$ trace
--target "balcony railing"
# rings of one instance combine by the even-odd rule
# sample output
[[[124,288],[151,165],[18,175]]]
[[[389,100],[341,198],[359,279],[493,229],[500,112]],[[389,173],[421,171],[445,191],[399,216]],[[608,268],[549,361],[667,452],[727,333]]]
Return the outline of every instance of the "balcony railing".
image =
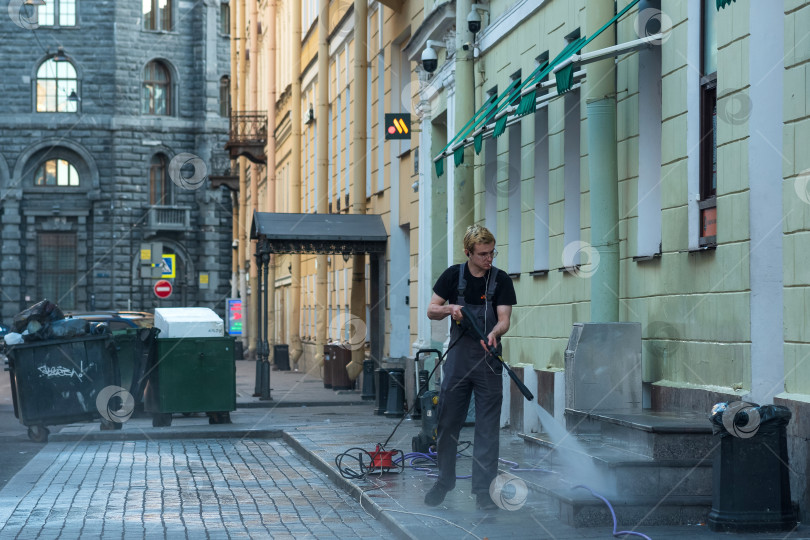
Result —
[[[234,192],[238,190],[239,181],[238,168],[232,165],[232,160],[230,155],[217,153],[212,156],[209,171],[209,178],[211,181],[212,188],[217,188],[223,185]]]
[[[187,206],[163,206],[153,205],[148,210],[146,227],[150,230],[155,231],[191,231],[191,222],[190,215],[191,207]]]
[[[230,129],[229,140],[226,146],[232,159],[243,155],[255,163],[266,164],[265,148],[267,141],[267,116],[265,112],[251,111],[253,112],[244,112],[232,113],[230,117]]]

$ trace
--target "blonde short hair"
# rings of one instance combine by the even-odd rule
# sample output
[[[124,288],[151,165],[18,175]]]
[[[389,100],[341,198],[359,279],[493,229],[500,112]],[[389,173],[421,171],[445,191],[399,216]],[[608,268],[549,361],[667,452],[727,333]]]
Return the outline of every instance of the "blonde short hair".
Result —
[[[463,243],[465,251],[472,253],[474,253],[474,248],[476,244],[488,244],[496,242],[494,235],[485,227],[476,224],[468,227],[465,234]]]

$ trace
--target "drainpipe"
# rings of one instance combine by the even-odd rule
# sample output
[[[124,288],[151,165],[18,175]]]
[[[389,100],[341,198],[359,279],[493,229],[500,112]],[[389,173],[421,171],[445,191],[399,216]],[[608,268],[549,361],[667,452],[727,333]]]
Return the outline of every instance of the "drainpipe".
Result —
[[[230,72],[229,115],[233,115],[238,109],[237,93],[238,71],[238,47],[236,19],[237,15],[236,1],[231,1],[229,5],[230,15]],[[241,260],[238,249],[232,253],[232,279],[231,284],[232,290],[231,297],[241,297],[239,288]],[[232,243],[239,247],[239,218],[239,195],[235,193],[232,198],[233,214]],[[231,172],[237,167],[237,160],[231,159]]]
[[[231,193],[232,215],[232,244],[234,241],[238,247],[237,237],[239,212],[238,201],[238,195],[235,193]],[[238,298],[238,256],[236,255],[237,251],[232,250],[232,265],[231,288],[231,298]],[[232,167],[234,163],[232,160]]]
[[[291,47],[292,73],[291,96],[291,140],[292,144],[291,155],[290,213],[301,213],[301,177],[302,129],[301,96],[301,56],[302,22],[301,1],[292,1],[292,42]],[[301,257],[297,254],[291,254],[291,318],[289,322],[290,334],[290,363],[297,370],[299,360],[303,352],[301,343],[300,332],[301,284]]]
[[[473,48],[467,51],[463,50],[464,43],[473,43],[473,35],[467,28],[467,18],[472,6],[471,0],[456,0],[455,81],[455,124],[451,130],[455,133],[474,115],[474,73]],[[464,162],[454,170],[454,194],[453,198],[454,212],[452,255],[454,264],[463,262],[463,240],[467,227],[473,223],[474,213],[473,150],[471,146],[464,149]]]
[[[239,166],[239,229],[238,233],[239,281],[240,297],[248,310],[252,301],[247,296],[247,285],[246,262],[250,256],[247,250],[250,241],[244,227],[247,212],[246,201],[246,158],[240,156],[238,160]],[[246,43],[244,34],[245,24],[245,1],[241,0],[238,5],[236,27],[236,37],[239,49],[238,59],[237,106],[236,111],[245,112],[246,96],[247,73],[246,66]],[[254,350],[250,343],[252,336],[246,327],[243,339],[248,358],[252,357]]]
[[[614,60],[613,57],[587,65],[586,98],[590,195],[591,245],[599,254],[599,263],[591,279],[591,322],[615,322],[619,320],[619,272],[618,201],[616,119],[616,89]],[[615,15],[613,2],[589,2],[586,11],[586,26],[589,31],[594,31]],[[589,44],[588,50],[596,50],[615,45],[614,31],[606,31]]]
[[[365,214],[366,210],[365,186],[366,182],[366,142],[367,104],[368,10],[368,0],[354,0],[355,21],[354,30],[354,85],[353,132],[352,180],[351,213],[356,214]],[[355,254],[353,258],[352,271],[351,302],[350,306],[352,326],[350,332],[352,355],[351,362],[347,369],[350,379],[355,380],[362,371],[365,354],[364,344],[365,336],[352,335],[359,330],[365,333],[366,304],[365,291],[365,254]]]
[[[318,180],[316,198],[316,212],[325,215],[328,211],[327,199],[328,195],[328,125],[329,105],[328,101],[329,61],[328,36],[329,8],[329,0],[319,0],[318,21],[318,44],[317,67],[318,72],[317,89],[316,121],[317,153],[316,160],[317,174]],[[324,356],[324,348],[327,338],[327,308],[328,304],[327,291],[327,256],[319,253],[316,257],[316,288],[315,292],[316,314],[315,367],[323,366]]]
[[[248,238],[254,213],[258,208],[258,198],[259,166],[251,163],[250,194],[250,206],[246,209],[245,222],[246,241],[250,241],[248,258],[250,258],[249,275],[251,295],[247,320],[250,348],[258,353],[257,358],[261,358],[259,336],[260,315],[259,311],[261,290],[258,266],[260,261],[255,257],[257,246],[257,240]],[[248,86],[249,94],[248,109],[256,112],[258,95],[257,76],[258,58],[257,19],[258,13],[257,0],[247,0],[249,11],[248,15],[249,33],[248,49],[251,54],[248,76]]]
[[[277,52],[276,41],[276,0],[270,0],[268,4],[268,26],[265,40],[268,44],[267,83],[268,88],[267,105],[267,123],[268,142],[266,154],[267,158],[267,212],[276,212],[276,103],[277,98],[276,77],[276,56]],[[275,304],[276,256],[271,253],[268,268],[268,279],[269,289],[267,295],[267,332],[269,349],[268,362],[274,363],[275,325]]]

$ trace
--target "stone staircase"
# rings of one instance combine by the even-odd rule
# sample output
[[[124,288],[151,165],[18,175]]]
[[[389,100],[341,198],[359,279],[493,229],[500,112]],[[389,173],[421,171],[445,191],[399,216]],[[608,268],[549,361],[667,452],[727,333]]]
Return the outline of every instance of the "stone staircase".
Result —
[[[656,412],[648,410],[604,410],[590,411],[565,409],[567,435],[560,425],[558,433],[519,434],[524,441],[524,458],[535,467],[549,468],[553,473],[517,473],[530,489],[549,495],[558,508],[560,520],[572,526],[579,527],[612,525],[613,521],[608,507],[585,489],[573,487],[580,483],[586,485],[607,498],[613,506],[620,526],[704,524],[711,506],[712,484],[712,462],[718,439],[713,438],[709,421],[705,414],[690,413]]]

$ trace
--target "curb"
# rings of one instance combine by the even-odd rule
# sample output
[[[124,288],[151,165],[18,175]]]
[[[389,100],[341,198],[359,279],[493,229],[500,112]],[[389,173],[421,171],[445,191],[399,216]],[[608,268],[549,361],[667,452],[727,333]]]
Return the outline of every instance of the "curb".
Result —
[[[285,431],[282,436],[283,440],[297,452],[305,458],[316,468],[325,474],[331,481],[342,489],[348,494],[360,502],[362,508],[369,512],[374,518],[383,523],[399,537],[405,540],[420,540],[412,535],[383,508],[371,499],[361,487],[344,478],[328,463],[316,454],[308,449],[290,433]]]
[[[65,433],[59,432],[50,434],[48,442],[106,441],[115,442],[126,441],[159,440],[205,439],[227,438],[232,439],[248,438],[273,439],[283,438],[284,432],[280,430],[256,429],[237,429],[229,428],[221,430],[212,429],[189,431],[175,430],[167,431],[158,429],[151,430],[125,431],[121,430],[111,431],[96,431],[81,433]]]
[[[308,402],[295,402],[279,401],[269,400],[271,401],[247,402],[237,402],[236,409],[275,408],[315,407],[329,407],[352,406],[368,405],[369,401],[330,401]]]

